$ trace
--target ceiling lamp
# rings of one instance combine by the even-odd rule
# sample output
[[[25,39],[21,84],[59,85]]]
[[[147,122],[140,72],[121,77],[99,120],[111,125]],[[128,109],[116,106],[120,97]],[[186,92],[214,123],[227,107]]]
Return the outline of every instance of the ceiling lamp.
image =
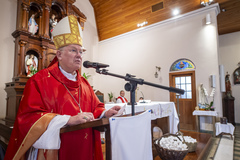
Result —
[[[205,7],[205,6],[209,6],[213,1],[214,0],[200,0],[201,4],[201,5]]]
[[[142,27],[147,24],[149,23],[146,21],[142,22],[144,23],[139,23],[138,22],[137,27]]]
[[[179,9],[174,9],[173,12],[174,17],[175,16],[179,14],[180,13]]]

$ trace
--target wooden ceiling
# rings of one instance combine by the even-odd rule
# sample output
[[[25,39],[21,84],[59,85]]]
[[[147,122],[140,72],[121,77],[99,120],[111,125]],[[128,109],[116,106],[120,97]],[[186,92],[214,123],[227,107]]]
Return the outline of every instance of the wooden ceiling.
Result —
[[[218,0],[219,2],[221,12],[218,16],[217,18],[218,20],[218,29],[219,35],[235,32],[240,31],[240,0]],[[226,11],[223,11],[224,10]]]
[[[147,21],[149,26],[150,25],[173,17],[172,13],[173,9],[177,8],[180,10],[180,14],[182,14],[201,8],[200,0],[89,0],[94,8],[97,26],[99,38],[100,41],[131,31],[138,29],[137,24],[142,22]],[[218,16],[218,30],[220,35],[233,32],[240,31],[240,0],[214,0],[213,4],[214,3],[219,3],[221,12]],[[152,6],[157,4],[159,4],[158,6],[162,8],[154,12]],[[225,12],[221,11],[225,8]]]

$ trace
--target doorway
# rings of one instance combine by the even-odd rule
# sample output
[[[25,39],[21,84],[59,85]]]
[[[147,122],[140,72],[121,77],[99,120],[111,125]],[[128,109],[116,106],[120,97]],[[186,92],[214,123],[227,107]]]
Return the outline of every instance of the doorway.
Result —
[[[169,73],[169,82],[171,87],[179,88],[185,90],[185,92],[183,95],[179,95],[179,117],[180,123],[179,121],[180,129],[187,130],[196,130],[196,121],[195,116],[192,115],[193,111],[195,110],[196,104],[196,94],[195,75],[195,71],[187,71],[183,72],[177,72]],[[176,107],[177,112],[178,111],[177,104],[177,97],[176,93],[170,92],[170,101],[174,102]]]

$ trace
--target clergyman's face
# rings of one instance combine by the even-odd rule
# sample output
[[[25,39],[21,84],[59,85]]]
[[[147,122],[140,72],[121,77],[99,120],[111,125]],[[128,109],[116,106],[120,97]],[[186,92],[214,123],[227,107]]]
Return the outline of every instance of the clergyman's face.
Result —
[[[62,48],[57,51],[57,55],[59,62],[60,65],[66,72],[71,73],[72,73],[80,68],[82,64],[82,60],[83,50],[81,46],[80,45],[72,44],[73,45],[69,45]]]
[[[125,96],[125,92],[123,91],[121,91],[120,94],[120,96],[124,97]]]

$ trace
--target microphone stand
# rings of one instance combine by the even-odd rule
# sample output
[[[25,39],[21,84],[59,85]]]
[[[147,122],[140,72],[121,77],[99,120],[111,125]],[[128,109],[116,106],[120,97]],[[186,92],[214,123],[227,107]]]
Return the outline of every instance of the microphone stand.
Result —
[[[184,90],[172,87],[169,87],[156,84],[148,82],[146,82],[142,79],[133,78],[136,76],[130,74],[126,74],[126,76],[123,76],[112,73],[109,73],[108,70],[104,69],[100,70],[100,68],[98,67],[96,67],[96,72],[100,74],[108,75],[124,79],[129,82],[125,84],[125,90],[131,92],[130,96],[130,100],[132,107],[132,115],[135,115],[135,107],[134,109],[135,101],[135,91],[137,87],[137,84],[143,85],[143,84],[167,90],[171,92],[179,93],[180,94],[184,94]]]

